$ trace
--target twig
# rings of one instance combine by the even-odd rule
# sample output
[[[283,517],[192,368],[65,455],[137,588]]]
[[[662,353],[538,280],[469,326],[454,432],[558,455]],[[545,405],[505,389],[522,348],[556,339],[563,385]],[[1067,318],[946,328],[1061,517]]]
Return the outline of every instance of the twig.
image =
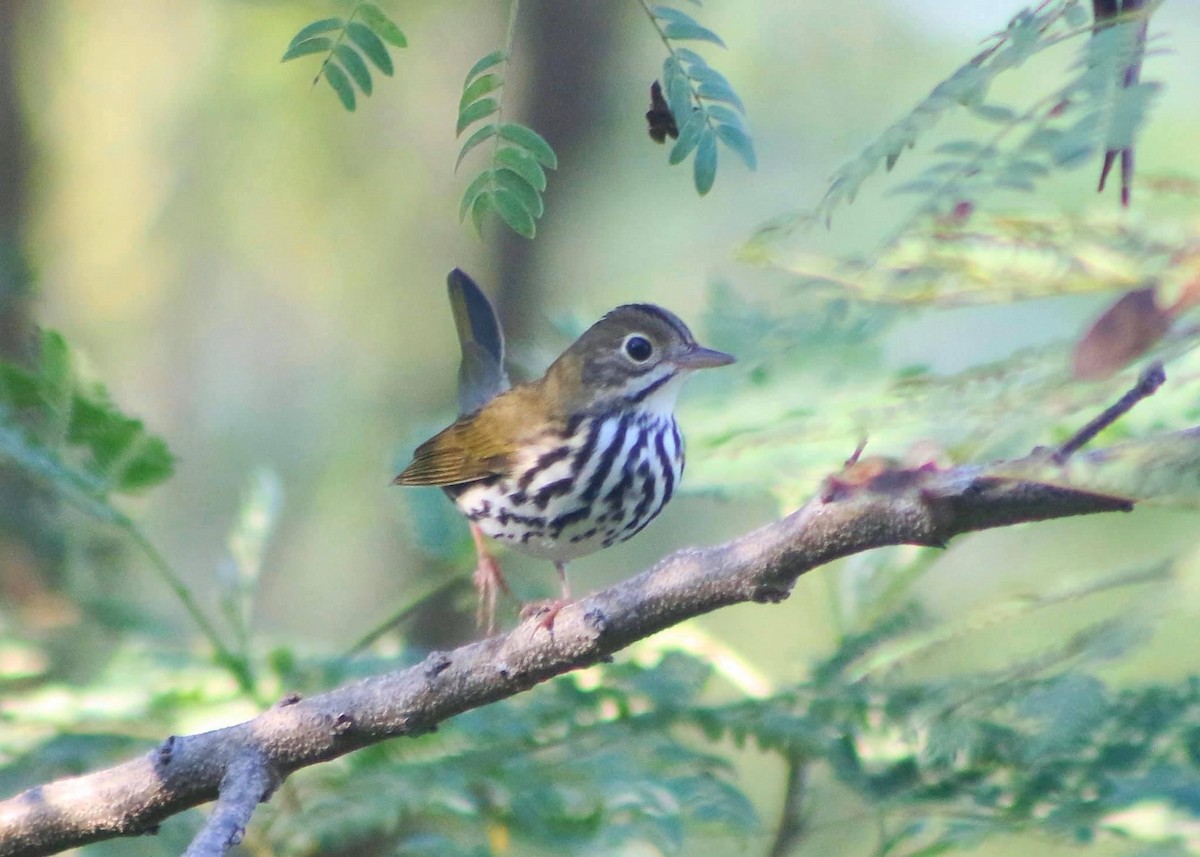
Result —
[[[249,750],[232,763],[222,781],[214,810],[185,852],[183,857],[223,857],[230,848],[240,843],[255,808],[269,797],[276,784],[266,760],[261,754]]]
[[[1075,453],[1132,408],[1143,399],[1155,393],[1166,380],[1164,368],[1161,361],[1155,361],[1143,372],[1136,384],[1117,401],[1078,431],[1055,452],[1052,459],[1056,464],[1062,465]]]
[[[787,857],[798,847],[807,827],[804,810],[809,762],[806,755],[793,750],[786,754],[787,766],[785,792],[783,800],[781,816],[768,857]]]
[[[234,653],[223,641],[216,628],[206,615],[186,584],[165,558],[130,518],[121,515],[115,523],[134,543],[150,562],[153,569],[173,592],[212,647],[216,663],[229,671],[234,677],[243,693],[253,697],[254,681],[246,659]]]
[[[382,637],[401,624],[431,600],[464,584],[464,579],[459,575],[439,582],[405,604],[361,637],[348,649],[344,652],[343,657],[352,658],[360,654],[372,646]]]

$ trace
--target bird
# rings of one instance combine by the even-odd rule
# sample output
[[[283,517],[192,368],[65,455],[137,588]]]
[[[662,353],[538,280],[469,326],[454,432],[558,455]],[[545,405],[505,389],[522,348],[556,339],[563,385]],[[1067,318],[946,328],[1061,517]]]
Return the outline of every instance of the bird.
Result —
[[[503,336],[489,323],[474,281],[457,269],[447,278],[465,357],[460,379],[470,374],[484,378],[485,392],[460,390],[460,418],[416,448],[411,462],[392,482],[403,486],[440,486],[470,523],[481,555],[474,578],[479,598],[481,626],[486,613],[488,634],[492,632],[498,591],[508,589],[498,565],[486,553],[485,537],[555,564],[562,595],[539,612],[544,626],[552,629],[555,614],[571,599],[565,564],[639,534],[660,512],[677,488],[684,469],[684,442],[673,411],[683,382],[696,371],[735,363],[732,355],[700,345],[684,322],[671,311],[647,302],[618,306],[599,319],[554,360],[541,378],[507,387],[507,376],[490,365],[503,360]],[[482,355],[486,370],[467,373],[468,350]],[[482,343],[466,347],[480,333]]]

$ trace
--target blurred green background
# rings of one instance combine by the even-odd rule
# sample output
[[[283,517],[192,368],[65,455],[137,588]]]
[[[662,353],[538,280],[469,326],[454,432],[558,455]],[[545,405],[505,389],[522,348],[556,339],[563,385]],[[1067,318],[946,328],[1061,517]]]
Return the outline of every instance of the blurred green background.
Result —
[[[736,303],[765,304],[791,283],[786,272],[737,262],[735,252],[760,222],[819,201],[831,173],[973,53],[1019,7],[951,2],[717,2],[694,12],[730,46],[705,52],[744,98],[760,164],[752,174],[724,152],[714,191],[697,198],[688,167],[671,167],[644,129],[649,83],[661,74],[662,47],[635,3],[528,0],[522,4],[507,92],[515,116],[539,130],[559,152],[536,241],[527,242],[490,223],[481,241],[457,222],[459,196],[472,173],[469,161],[456,176],[454,122],[462,78],[472,62],[501,43],[505,19],[501,3],[382,3],[406,32],[410,47],[393,53],[397,72],[348,115],[325,85],[308,85],[319,61],[277,62],[292,35],[308,21],[347,10],[335,4],[181,0],[172,3],[5,0],[0,38],[16,98],[8,135],[22,138],[20,190],[8,198],[36,283],[28,311],[37,324],[60,330],[125,411],[140,416],[178,455],[176,476],[125,507],[206,605],[212,603],[251,474],[266,469],[278,483],[280,509],[252,609],[256,637],[304,650],[339,650],[470,559],[460,549],[439,557],[417,548],[413,508],[459,526],[438,492],[411,492],[388,486],[414,444],[453,418],[458,352],[443,283],[448,269],[461,265],[497,298],[518,375],[536,376],[582,327],[618,303],[650,300],[675,310],[715,347],[726,347],[719,316],[707,310],[715,283]],[[938,559],[919,589],[933,612],[946,617],[1044,586],[1190,555],[1197,548],[1195,511],[1161,507],[1118,518],[1073,521],[964,538]],[[1115,294],[1103,293],[1007,306],[914,313],[889,328],[878,358],[890,372],[915,364],[953,373],[1040,344],[1071,341]],[[795,681],[836,645],[867,558],[806,576],[785,605],[734,607],[695,623],[773,682]],[[587,592],[640,570],[673,548],[725,540],[775,516],[781,495],[742,486],[720,491],[729,461],[705,463],[702,443],[689,455],[690,476],[707,491],[679,498],[639,539],[571,564],[575,591]],[[1175,0],[1157,12],[1146,76],[1167,85],[1138,144],[1138,176],[1200,173],[1200,4]],[[1200,598],[1193,560],[1182,562],[1170,589],[1138,602],[1158,628],[1136,658],[1106,667],[1114,680],[1169,679],[1195,671],[1194,629]],[[868,251],[895,228],[912,201],[885,192],[913,166],[910,158],[823,229],[796,239],[806,252],[835,255]],[[984,630],[920,670],[951,671],[999,664],[1089,615],[1124,609],[1117,601]],[[1116,196],[1094,194],[1099,164],[1051,181],[1041,194],[1000,198],[996,204],[1044,213],[1116,211]],[[680,421],[700,434],[763,363],[751,358],[685,392]],[[130,550],[119,594],[191,633],[180,607]],[[861,849],[874,831],[846,827],[835,804],[814,806],[812,853]],[[435,610],[414,635],[434,646],[472,637],[470,594],[461,593],[462,612]],[[779,798],[781,772],[747,752],[745,785],[768,821]],[[533,597],[553,590],[551,566],[508,553],[503,561],[520,595]],[[1013,98],[1072,63],[1069,49],[1006,80],[996,96]],[[814,472],[834,472],[861,437],[851,428],[824,440]],[[1196,229],[1172,200],[1141,193],[1135,183],[1133,218],[1176,217]],[[27,609],[21,621],[35,635],[74,621],[69,611]],[[819,419],[825,390],[793,390]],[[932,436],[942,414],[907,438]],[[1158,425],[1181,427],[1179,414],[1158,415]],[[218,711],[195,728],[229,722]],[[903,456],[904,445],[874,451]]]

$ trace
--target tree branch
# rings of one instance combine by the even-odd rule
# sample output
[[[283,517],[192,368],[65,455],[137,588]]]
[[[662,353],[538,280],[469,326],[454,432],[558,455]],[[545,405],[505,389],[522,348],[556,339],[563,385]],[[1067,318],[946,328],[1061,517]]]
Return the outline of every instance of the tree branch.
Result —
[[[226,773],[219,787],[219,796],[213,811],[182,857],[222,857],[231,847],[240,843],[253,812],[259,803],[267,800],[277,784],[267,760],[260,753],[246,752],[237,758]]]
[[[103,839],[151,832],[162,819],[217,797],[217,809],[188,854],[220,855],[238,838],[254,805],[292,772],[392,737],[425,733],[455,714],[515,695],[549,678],[601,661],[639,639],[703,613],[743,601],[778,602],[787,597],[799,575],[840,557],[885,545],[908,544],[941,546],[960,533],[1033,521],[1131,509],[1133,500],[1085,488],[1091,484],[1143,497],[1142,483],[1162,491],[1161,473],[1195,482],[1200,463],[1199,428],[1072,457],[1069,469],[1053,465],[1053,450],[1038,450],[1025,458],[993,465],[885,470],[856,485],[843,485],[835,500],[817,497],[787,517],[721,546],[676,552],[642,574],[563,608],[549,633],[535,617],[502,635],[430,655],[416,667],[377,676],[311,698],[288,697],[250,721],[207,733],[170,738],[154,751],[112,768],[39,786],[0,803],[0,857],[33,857]],[[1113,468],[1134,476],[1112,478]]]

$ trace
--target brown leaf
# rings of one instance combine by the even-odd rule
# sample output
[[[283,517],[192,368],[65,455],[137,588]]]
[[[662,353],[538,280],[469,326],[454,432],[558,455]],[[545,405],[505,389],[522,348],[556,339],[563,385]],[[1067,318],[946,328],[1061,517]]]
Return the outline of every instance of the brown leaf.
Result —
[[[1110,376],[1158,342],[1170,326],[1171,314],[1157,305],[1154,288],[1148,287],[1127,292],[1113,304],[1093,323],[1074,349],[1073,368],[1075,377],[1084,380],[1098,380]]]

